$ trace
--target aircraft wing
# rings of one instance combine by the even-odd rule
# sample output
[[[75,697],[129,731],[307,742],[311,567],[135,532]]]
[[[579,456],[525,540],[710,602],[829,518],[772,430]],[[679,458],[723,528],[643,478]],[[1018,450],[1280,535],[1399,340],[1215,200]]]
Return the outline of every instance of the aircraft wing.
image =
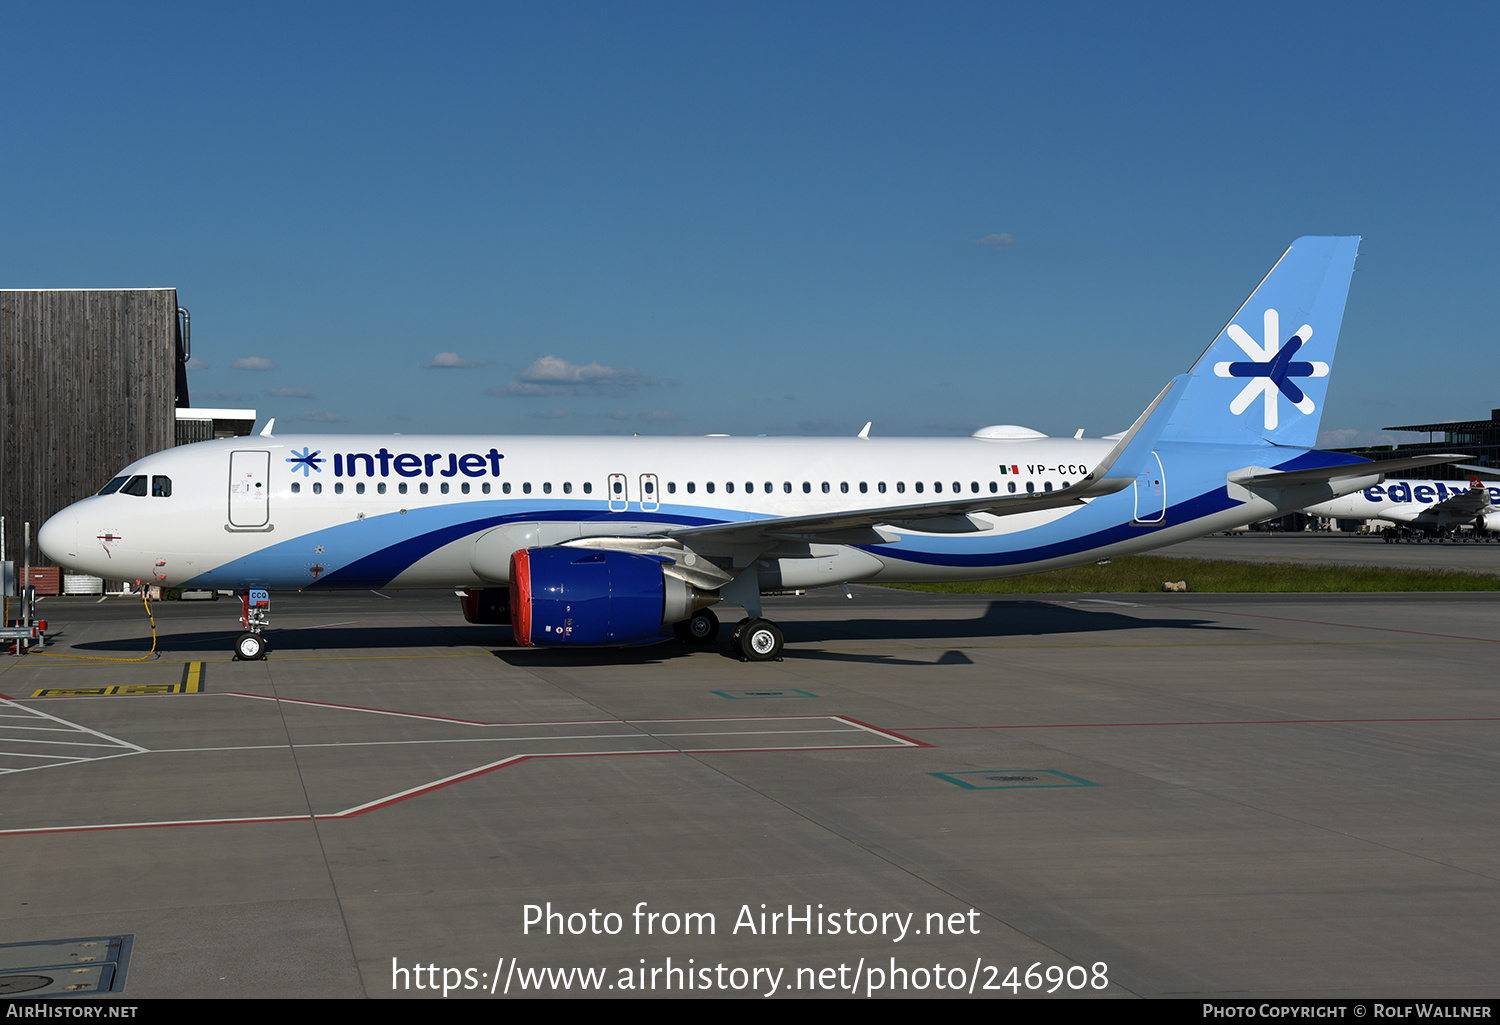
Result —
[[[1182,376],[1169,383],[1087,476],[1073,486],[1052,492],[979,496],[942,501],[875,507],[801,516],[772,517],[668,530],[668,536],[691,543],[708,542],[731,545],[751,545],[784,540],[838,544],[880,544],[896,540],[895,535],[878,531],[879,526],[939,533],[960,533],[988,529],[967,518],[970,513],[980,512],[1001,516],[1081,505],[1088,500],[1130,488],[1180,398]]]
[[[1438,502],[1427,508],[1434,512],[1470,517],[1477,515],[1490,507],[1492,503],[1487,489],[1482,486],[1477,488],[1472,487]]]

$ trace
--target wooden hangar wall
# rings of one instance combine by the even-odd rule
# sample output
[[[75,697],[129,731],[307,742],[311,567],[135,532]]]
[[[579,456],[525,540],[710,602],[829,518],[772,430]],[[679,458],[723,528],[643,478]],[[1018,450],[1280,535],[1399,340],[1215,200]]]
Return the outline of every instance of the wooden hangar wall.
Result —
[[[5,517],[5,558],[14,562],[19,577],[22,562],[23,521],[32,523],[32,564],[47,564],[35,542],[36,530],[56,511],[95,492],[128,462],[174,445],[175,407],[187,404],[176,289],[0,290],[0,514]]]

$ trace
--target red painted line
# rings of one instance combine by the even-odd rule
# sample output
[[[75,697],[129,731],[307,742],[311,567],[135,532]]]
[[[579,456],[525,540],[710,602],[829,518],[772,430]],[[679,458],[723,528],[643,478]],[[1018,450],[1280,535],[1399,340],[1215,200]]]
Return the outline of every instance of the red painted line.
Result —
[[[1287,724],[1343,724],[1376,723],[1473,722],[1500,722],[1500,717],[1437,717],[1433,718],[1377,718],[1254,720],[1199,721],[1124,722],[993,725],[906,727],[907,731],[1043,729],[1128,727],[1182,726],[1274,725]]]

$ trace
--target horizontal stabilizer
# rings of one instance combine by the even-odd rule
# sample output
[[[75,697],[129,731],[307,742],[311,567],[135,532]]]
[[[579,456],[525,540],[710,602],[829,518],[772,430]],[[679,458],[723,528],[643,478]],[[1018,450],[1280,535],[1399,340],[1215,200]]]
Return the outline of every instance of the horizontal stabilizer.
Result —
[[[1394,473],[1427,466],[1456,462],[1466,457],[1461,455],[1443,454],[1377,461],[1364,461],[1292,471],[1279,471],[1262,467],[1249,467],[1229,473],[1227,479],[1232,483],[1248,486],[1278,487],[1326,481],[1342,478],[1377,476],[1388,477]]]

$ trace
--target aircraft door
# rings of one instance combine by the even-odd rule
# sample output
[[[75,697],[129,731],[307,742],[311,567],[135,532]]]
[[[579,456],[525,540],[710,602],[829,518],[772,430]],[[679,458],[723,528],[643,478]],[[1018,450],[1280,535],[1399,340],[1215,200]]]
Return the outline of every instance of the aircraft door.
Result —
[[[1164,523],[1166,502],[1165,493],[1165,473],[1158,454],[1152,451],[1135,483],[1135,511],[1134,522],[1140,524],[1160,525]]]
[[[628,510],[628,497],[626,483],[627,478],[624,474],[616,473],[609,475],[607,484],[608,492],[608,507],[611,512],[624,512]]]
[[[641,510],[645,512],[657,511],[660,503],[657,476],[653,474],[641,474],[640,485],[641,490],[640,497]]]
[[[270,455],[269,451],[232,451],[230,460],[228,505],[229,509],[229,525],[234,528],[247,529],[266,529],[269,525],[269,477]]]

